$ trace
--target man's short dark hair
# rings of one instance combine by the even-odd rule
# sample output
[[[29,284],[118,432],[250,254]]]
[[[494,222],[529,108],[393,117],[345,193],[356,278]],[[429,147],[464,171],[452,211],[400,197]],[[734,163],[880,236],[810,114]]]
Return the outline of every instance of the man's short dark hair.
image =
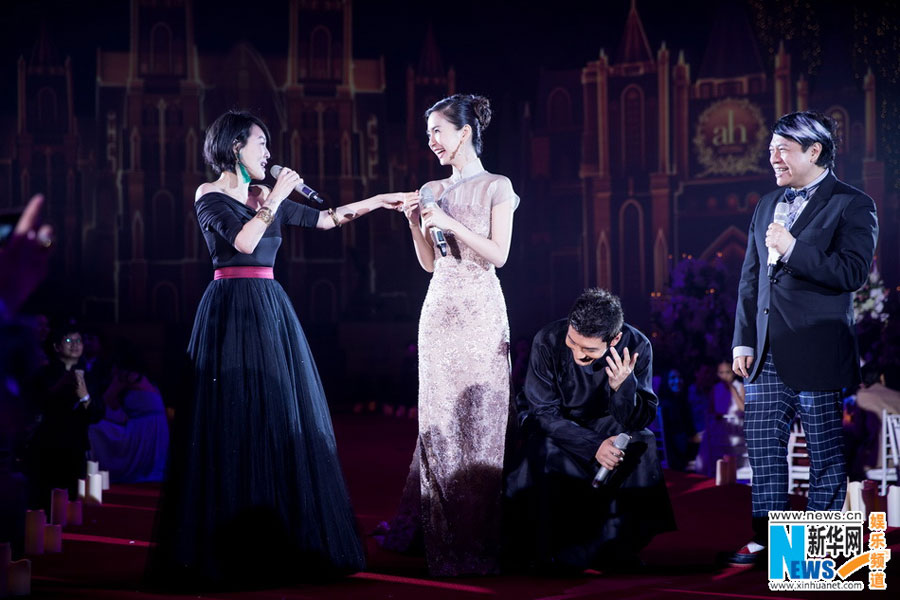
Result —
[[[225,171],[236,172],[237,162],[235,147],[241,148],[246,144],[253,124],[259,126],[265,135],[267,142],[271,141],[268,128],[258,117],[246,111],[230,110],[217,118],[207,130],[204,146],[204,159],[218,175]]]
[[[803,152],[807,151],[809,147],[818,142],[823,147],[816,161],[816,165],[827,168],[833,168],[836,151],[837,137],[837,126],[834,120],[819,111],[801,111],[787,114],[781,117],[772,128],[772,133],[792,140],[801,145]]]
[[[601,339],[607,343],[611,342],[622,329],[624,322],[624,315],[619,298],[606,290],[599,288],[588,288],[576,300],[570,313],[568,320],[569,325],[582,336]]]

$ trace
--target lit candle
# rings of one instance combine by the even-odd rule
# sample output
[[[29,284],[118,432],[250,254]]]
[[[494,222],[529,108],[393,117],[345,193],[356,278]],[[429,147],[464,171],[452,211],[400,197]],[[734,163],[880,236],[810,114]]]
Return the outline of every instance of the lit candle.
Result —
[[[88,486],[87,494],[85,501],[90,504],[98,504],[102,503],[102,477],[99,473],[90,475],[88,477],[87,488]]]
[[[67,523],[71,526],[81,526],[83,523],[83,506],[81,500],[69,502],[67,508]]]
[[[60,553],[62,550],[62,526],[58,524],[49,524],[45,526],[44,533],[44,538],[45,552],[50,553]]]
[[[10,563],[8,573],[8,594],[11,596],[27,596],[31,594],[31,561],[26,559]]]
[[[87,476],[93,475],[99,473],[99,462],[95,461],[87,461]]]
[[[78,479],[78,498],[83,499],[86,495],[86,479]]]
[[[52,489],[51,498],[51,512],[50,523],[54,524],[58,524],[64,527],[67,523],[68,489]]]
[[[24,553],[34,555],[44,553],[44,528],[46,525],[46,517],[43,510],[30,510],[26,512],[25,543]]]
[[[102,480],[102,490],[107,491],[110,486],[109,471],[102,470],[98,473],[100,473]]]
[[[729,466],[727,461],[723,459],[718,459],[716,462],[716,485],[719,486],[727,485],[730,483],[729,478]]]

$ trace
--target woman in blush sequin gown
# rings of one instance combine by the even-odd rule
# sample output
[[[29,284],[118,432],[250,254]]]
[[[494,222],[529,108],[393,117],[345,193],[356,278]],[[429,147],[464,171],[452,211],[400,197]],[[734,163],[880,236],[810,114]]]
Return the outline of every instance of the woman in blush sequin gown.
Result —
[[[430,574],[438,576],[497,573],[499,569],[501,482],[510,395],[509,330],[505,301],[494,269],[504,266],[509,252],[514,211],[519,201],[508,178],[486,172],[481,162],[482,133],[490,121],[491,112],[487,98],[456,94],[437,103],[426,112],[429,146],[443,165],[453,166],[451,177],[424,185],[419,198],[431,195],[438,201],[428,207],[418,199],[406,202],[405,208],[420,266],[433,274],[422,309],[419,327],[419,390],[418,403],[419,437],[398,513],[382,543],[388,550],[409,551],[422,533]],[[446,257],[442,253],[431,231],[441,229],[446,237]]]

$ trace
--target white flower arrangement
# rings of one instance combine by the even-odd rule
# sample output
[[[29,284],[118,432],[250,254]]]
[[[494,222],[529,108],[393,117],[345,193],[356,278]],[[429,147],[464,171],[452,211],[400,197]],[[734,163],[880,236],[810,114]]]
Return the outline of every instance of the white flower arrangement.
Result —
[[[887,321],[888,315],[884,310],[885,304],[889,293],[884,284],[876,265],[873,265],[872,271],[863,287],[855,293],[853,302],[855,321],[858,322],[866,317],[883,323]]]

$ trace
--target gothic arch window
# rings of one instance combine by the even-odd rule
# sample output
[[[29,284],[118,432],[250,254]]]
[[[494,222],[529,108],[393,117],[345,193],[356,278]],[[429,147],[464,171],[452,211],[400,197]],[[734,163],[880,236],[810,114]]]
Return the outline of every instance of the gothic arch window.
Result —
[[[144,223],[140,211],[135,211],[134,215],[132,219],[132,224],[131,228],[132,232],[131,238],[132,252],[132,260],[144,260]]]
[[[654,246],[654,286],[653,291],[659,292],[663,291],[667,281],[669,273],[668,246],[665,234],[659,229]]]
[[[336,177],[342,174],[341,155],[341,146],[339,141],[333,140],[326,143],[325,154],[325,175],[331,177]]]
[[[564,88],[558,87],[551,91],[548,97],[547,120],[549,129],[563,129],[571,127],[573,122],[572,113],[572,103],[570,94]]]
[[[645,269],[644,256],[644,219],[643,208],[636,200],[630,199],[621,206],[619,213],[619,288],[624,296],[630,298],[640,297],[645,293],[644,278]]]
[[[320,25],[313,30],[310,36],[310,69],[311,77],[317,79],[328,79],[330,74],[332,42],[332,36],[330,31],[325,27]]]
[[[58,104],[56,92],[51,87],[42,87],[37,94],[37,125],[36,129],[43,132],[53,132],[57,127],[59,120]]]
[[[334,284],[327,280],[319,280],[312,285],[311,292],[311,321],[318,323],[333,323],[337,321],[337,293]]]
[[[177,323],[179,318],[179,308],[178,291],[175,285],[170,282],[160,282],[154,288],[152,294],[152,314],[160,321],[167,323]]]
[[[596,265],[597,272],[596,277],[596,284],[606,289],[611,289],[611,260],[609,240],[606,232],[602,231],[599,237],[595,251]]]
[[[340,126],[340,122],[338,110],[335,106],[330,106],[325,111],[323,115],[323,126],[326,131],[336,131]]]
[[[198,141],[195,129],[192,126],[185,137],[186,172],[191,173],[196,173],[198,170],[198,156],[199,150],[198,145]]]
[[[317,130],[318,127],[317,122],[317,116],[315,111],[311,109],[303,111],[302,118],[302,129],[308,132]]]
[[[290,150],[291,164],[298,165],[302,165],[301,158],[302,154],[301,149],[301,139],[299,131],[295,130],[291,133],[290,142]]]
[[[628,171],[635,169],[644,170],[644,140],[645,136],[644,121],[644,94],[642,89],[636,85],[630,85],[623,90],[621,95],[622,117],[621,131],[622,145],[622,164],[623,170]]]
[[[150,31],[150,74],[169,74],[173,71],[172,64],[172,32],[167,24],[160,22],[154,25]]]
[[[341,176],[350,176],[353,171],[353,163],[351,149],[352,147],[349,132],[344,131],[341,138]]]
[[[319,170],[319,150],[317,142],[308,138],[302,144],[302,153],[301,162],[304,173],[317,173]]]
[[[130,167],[132,171],[140,170],[141,166],[141,139],[137,127],[133,127],[130,136]]]

